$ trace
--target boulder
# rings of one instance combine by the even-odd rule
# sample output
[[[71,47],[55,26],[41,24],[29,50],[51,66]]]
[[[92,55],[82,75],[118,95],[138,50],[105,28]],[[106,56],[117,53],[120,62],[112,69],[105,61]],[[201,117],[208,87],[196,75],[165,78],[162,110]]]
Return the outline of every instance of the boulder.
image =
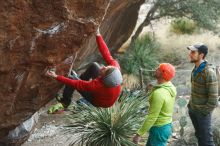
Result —
[[[77,57],[73,67],[77,68],[83,63],[88,62],[91,55],[97,57],[98,52],[95,40],[94,33],[99,25],[104,38],[111,51],[114,52],[129,38],[136,24],[139,9],[144,0],[95,0],[91,1],[73,0],[20,0],[13,1],[11,0],[0,1],[0,88],[0,139],[0,143],[4,143],[9,132],[13,130],[32,116],[32,115],[53,98],[62,85],[56,81],[52,80],[45,76],[45,71],[50,68],[55,68],[58,74],[66,75],[70,67],[72,58]]]

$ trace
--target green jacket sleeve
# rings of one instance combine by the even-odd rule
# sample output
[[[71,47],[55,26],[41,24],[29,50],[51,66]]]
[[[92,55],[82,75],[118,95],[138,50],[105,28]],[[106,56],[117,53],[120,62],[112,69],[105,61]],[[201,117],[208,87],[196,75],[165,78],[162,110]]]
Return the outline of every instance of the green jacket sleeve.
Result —
[[[160,90],[154,90],[149,100],[150,106],[149,110],[149,114],[146,117],[144,122],[142,126],[138,131],[137,133],[141,136],[142,135],[148,131],[149,131],[149,129],[153,126],[156,121],[158,117],[164,102],[164,101],[163,97],[159,91]]]
[[[208,93],[208,100],[206,105],[205,108],[207,112],[211,112],[216,106],[218,101],[218,84],[216,74],[214,70],[209,70],[208,74],[207,72],[206,81],[206,85]]]

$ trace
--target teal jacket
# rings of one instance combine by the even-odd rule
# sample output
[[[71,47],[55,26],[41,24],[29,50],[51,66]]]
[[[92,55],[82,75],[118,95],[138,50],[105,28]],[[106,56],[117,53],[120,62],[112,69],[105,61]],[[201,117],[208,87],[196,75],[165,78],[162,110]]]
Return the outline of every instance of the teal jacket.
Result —
[[[165,82],[165,83],[155,86],[152,90],[149,96],[149,105],[150,103],[149,111],[142,126],[138,131],[137,133],[140,135],[142,135],[148,131],[149,131],[152,126],[162,126],[172,122],[172,116],[174,108],[175,99],[176,95],[176,89],[172,83],[170,82]]]

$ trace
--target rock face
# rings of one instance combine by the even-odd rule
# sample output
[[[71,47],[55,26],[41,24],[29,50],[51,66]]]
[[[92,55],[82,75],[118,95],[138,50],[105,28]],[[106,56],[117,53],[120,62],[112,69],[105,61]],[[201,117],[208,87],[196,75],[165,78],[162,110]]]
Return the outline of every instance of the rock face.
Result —
[[[62,86],[57,82],[52,80],[44,76],[45,71],[49,68],[56,67],[57,73],[66,75],[71,64],[71,57],[75,56],[77,51],[77,58],[74,63],[74,67],[78,67],[82,63],[88,60],[88,56],[92,54],[96,51],[96,45],[94,37],[94,33],[98,25],[100,25],[101,32],[108,45],[113,51],[120,47],[130,36],[135,26],[137,20],[139,7],[145,0],[90,0],[86,1],[78,0],[17,0],[13,1],[9,0],[0,1],[0,88],[0,137],[0,141],[5,141],[5,137],[8,133],[11,130],[27,119],[53,98],[58,90]],[[106,8],[108,15],[104,16]]]

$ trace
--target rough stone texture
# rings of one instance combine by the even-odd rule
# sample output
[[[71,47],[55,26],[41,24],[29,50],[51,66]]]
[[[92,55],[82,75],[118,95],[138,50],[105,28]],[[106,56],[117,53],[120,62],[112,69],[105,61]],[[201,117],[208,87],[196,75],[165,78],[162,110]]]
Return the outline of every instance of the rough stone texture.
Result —
[[[8,132],[27,119],[54,97],[61,85],[57,82],[50,79],[44,75],[46,70],[52,67],[56,67],[57,73],[65,75],[68,71],[71,61],[71,56],[78,54],[74,67],[78,67],[82,63],[89,59],[87,58],[96,51],[96,45],[94,37],[94,33],[97,27],[96,24],[100,25],[103,36],[111,50],[115,50],[121,46],[128,38],[131,34],[136,23],[139,7],[145,0],[69,0],[2,0],[0,3],[0,85],[0,135],[0,141],[3,141]],[[101,22],[106,8],[110,1],[111,1],[107,14],[103,22]]]
[[[7,144],[11,146],[12,145],[21,145],[29,136],[32,132],[36,125],[37,125],[39,117],[39,113],[37,111],[33,116],[19,125],[14,129],[10,131],[7,137]]]

